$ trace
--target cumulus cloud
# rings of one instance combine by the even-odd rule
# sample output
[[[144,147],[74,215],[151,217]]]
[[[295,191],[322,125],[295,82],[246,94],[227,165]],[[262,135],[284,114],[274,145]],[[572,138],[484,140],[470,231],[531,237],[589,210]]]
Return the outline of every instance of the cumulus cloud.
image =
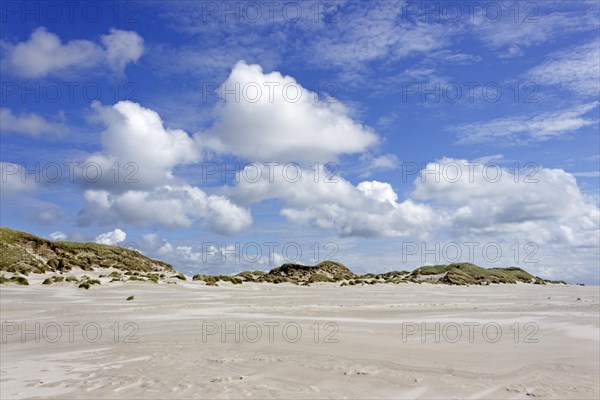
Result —
[[[240,182],[227,192],[235,201],[252,203],[273,198],[281,199],[285,204],[280,213],[291,222],[308,225],[323,229],[332,230],[343,236],[361,236],[365,237],[388,236],[425,236],[436,226],[444,225],[444,216],[437,215],[429,206],[415,203],[411,199],[398,203],[398,197],[389,183],[374,181],[364,181],[355,186],[339,176],[328,180],[316,179],[313,170],[300,170],[291,172],[284,166],[274,166],[272,172],[265,166],[262,171],[258,182],[251,182],[240,177]],[[250,172],[243,170],[241,176],[254,176],[254,171]],[[322,170],[321,176],[325,175]]]
[[[320,101],[316,100],[315,94],[303,87],[292,77],[282,75],[278,72],[264,73],[259,65],[250,65],[238,61],[227,80],[220,87],[220,95],[224,102],[217,109],[217,121],[207,134],[214,140],[211,144],[216,150],[232,153],[253,161],[292,161],[325,162],[335,160],[338,155],[363,152],[378,142],[378,137],[367,127],[354,121],[350,116],[348,111],[341,103]]]
[[[112,190],[141,189],[151,188],[161,184],[172,183],[175,179],[172,171],[175,166],[194,163],[200,161],[200,153],[193,139],[184,130],[165,128],[159,114],[134,102],[122,101],[112,106],[103,106],[98,103],[93,103],[92,108],[96,112],[97,120],[106,126],[101,137],[102,151],[93,155],[86,160],[87,163],[95,163],[100,166],[103,171],[109,172],[115,163],[119,163],[121,171],[119,179],[115,179],[115,174],[104,173],[101,179],[93,183],[95,187],[111,188]]]
[[[136,32],[111,29],[110,33],[101,37],[102,46],[89,40],[72,40],[66,43],[62,42],[59,36],[48,31],[43,26],[33,31],[29,39],[15,44],[3,43],[6,63],[14,74],[28,78],[38,78],[71,70],[78,70],[91,68],[100,65],[105,65],[115,72],[122,73],[129,63],[136,62],[142,55],[144,48],[144,41]]]
[[[122,230],[117,228],[118,229],[98,235],[95,239],[96,243],[108,245],[115,245],[122,242],[126,239],[126,233]]]
[[[471,144],[491,141],[510,144],[521,144],[533,141],[544,141],[563,136],[576,131],[581,128],[599,123],[597,118],[586,118],[585,114],[597,108],[599,103],[593,102],[560,110],[540,113],[532,116],[524,115],[496,119],[491,121],[462,124],[452,128],[451,131],[457,133],[460,144]]]
[[[79,214],[79,222],[85,225],[93,224],[102,221],[106,223],[121,221],[141,226],[147,226],[157,223],[169,228],[190,227],[197,219],[204,219],[205,224],[209,229],[222,234],[233,234],[246,228],[253,222],[249,211],[234,204],[224,197],[215,195],[206,195],[201,189],[187,185],[181,186],[175,186],[163,185],[149,191],[132,190],[116,194],[100,190],[89,190],[85,192],[86,206]]]
[[[241,231],[251,224],[252,219],[249,211],[234,204],[223,196],[207,194],[199,188],[190,185],[182,179],[175,177],[172,170],[177,166],[197,163],[201,158],[196,142],[184,131],[164,127],[161,118],[156,112],[131,102],[120,102],[111,107],[93,105],[100,122],[107,126],[101,137],[102,151],[89,157],[84,165],[97,165],[103,173],[100,180],[83,182],[88,188],[85,192],[86,205],[79,213],[79,222],[84,225],[102,223],[106,224],[122,222],[143,226],[160,224],[169,228],[188,227],[201,219],[206,227],[218,233],[231,234]],[[114,164],[122,168],[119,179],[115,179]]]
[[[67,131],[67,127],[64,123],[64,115],[59,115],[56,122],[52,122],[41,116],[35,113],[22,113],[18,115],[13,114],[11,110],[7,108],[0,108],[0,131],[3,135],[6,132],[12,132],[24,134],[36,137],[42,134],[61,134]]]
[[[497,165],[474,161],[446,158],[428,164],[414,183],[414,189],[402,201],[389,183],[377,181],[364,181],[355,185],[340,177],[330,182],[315,181],[314,171],[308,170],[286,174],[285,167],[277,166],[271,171],[264,168],[257,183],[245,180],[243,176],[255,176],[255,172],[241,172],[239,183],[225,191],[234,201],[249,204],[275,198],[283,202],[281,213],[288,221],[337,232],[341,236],[446,238],[451,237],[490,238],[510,240],[519,239],[544,244],[552,243],[566,246],[594,248],[600,239],[600,211],[593,199],[583,194],[577,185],[575,177],[561,169],[550,169],[532,165],[516,173]]]
[[[484,235],[489,235],[496,239],[505,238],[509,239],[526,238],[540,244],[550,243],[567,245],[571,247],[596,247],[600,239],[600,210],[591,199],[582,194],[573,176],[561,169],[549,169],[535,165],[520,171],[517,175],[509,170],[495,166],[455,159],[445,158],[433,163],[429,163],[415,182],[415,190],[410,196],[416,200],[435,202],[435,208],[439,211],[445,210],[450,219],[453,234],[466,235],[472,234],[480,238]]]

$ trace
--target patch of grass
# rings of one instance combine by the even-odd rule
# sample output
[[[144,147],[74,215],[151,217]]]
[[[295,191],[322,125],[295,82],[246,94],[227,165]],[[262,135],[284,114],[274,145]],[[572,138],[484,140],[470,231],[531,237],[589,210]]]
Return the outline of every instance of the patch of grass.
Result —
[[[0,284],[11,283],[15,283],[19,285],[29,285],[27,278],[23,276],[15,275],[9,278],[7,278],[3,275],[1,276],[0,277]]]
[[[217,282],[218,282],[219,279],[217,277],[211,276],[205,276],[204,279],[203,279],[207,286],[218,286]]]
[[[25,277],[16,275],[10,278],[12,282],[14,282],[20,285],[29,285],[29,284],[28,280]]]
[[[243,271],[235,275],[240,278],[241,278],[246,282],[253,282],[255,279],[255,274],[249,271]]]
[[[415,269],[411,274],[412,276],[423,275],[436,275],[445,273],[448,269],[448,265],[436,265],[432,266],[425,266]]]
[[[44,285],[50,285],[54,283],[62,282],[66,279],[62,276],[60,276],[56,275],[45,279],[42,283]]]
[[[97,279],[92,279],[86,276],[85,275],[85,279],[82,277],[81,283],[79,284],[78,288],[82,288],[87,290],[93,285],[100,285],[101,283],[101,281]]]
[[[308,281],[309,283],[326,282],[334,282],[334,279],[330,278],[327,276],[323,274],[319,273],[315,273],[311,275]]]
[[[220,275],[215,277],[216,279],[221,281],[230,282],[235,285],[236,284],[242,284],[243,282],[240,278],[224,275]]]
[[[87,281],[80,283],[78,287],[78,288],[82,288],[88,290],[89,290],[90,286],[91,286],[89,282]]]
[[[204,281],[207,286],[218,286],[218,282],[221,281],[225,282],[229,282],[235,285],[243,284],[244,280],[241,279],[239,274],[235,276],[221,275],[210,275],[196,274],[191,278],[195,281]]]
[[[65,280],[67,282],[77,282],[80,280],[75,276],[71,276],[73,275],[66,277]]]
[[[134,300],[134,296],[133,295],[128,297],[127,297],[126,301],[133,301]]]

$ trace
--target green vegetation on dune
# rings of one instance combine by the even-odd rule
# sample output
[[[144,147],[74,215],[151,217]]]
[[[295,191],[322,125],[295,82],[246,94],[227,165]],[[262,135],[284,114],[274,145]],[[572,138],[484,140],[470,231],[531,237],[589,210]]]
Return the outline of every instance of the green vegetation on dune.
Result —
[[[30,273],[42,273],[50,271],[63,272],[69,271],[74,268],[91,271],[95,268],[114,268],[127,271],[140,271],[147,272],[174,271],[172,267],[166,263],[149,259],[137,251],[95,243],[82,243],[61,241],[55,242],[37,237],[30,234],[2,227],[0,231],[0,271],[25,274]]]
[[[492,268],[486,269],[470,263],[454,263],[447,265],[424,266],[414,270],[410,275],[411,281],[428,281],[434,283],[443,283],[460,285],[492,284],[497,283],[514,284],[519,282],[526,283],[532,283],[543,284],[547,282],[542,279],[532,275],[522,269],[517,267],[499,268]]]
[[[244,281],[238,277],[234,276],[222,275],[211,275],[195,274],[192,279],[195,281],[204,281],[207,286],[218,286],[218,282],[221,281],[225,282],[229,282],[235,285],[244,283]]]
[[[355,274],[342,264],[331,261],[324,261],[314,266],[310,266],[288,263],[276,268],[261,276],[255,281],[260,282],[267,282],[276,283],[289,282],[299,284],[307,284],[321,282],[337,282],[354,278]]]

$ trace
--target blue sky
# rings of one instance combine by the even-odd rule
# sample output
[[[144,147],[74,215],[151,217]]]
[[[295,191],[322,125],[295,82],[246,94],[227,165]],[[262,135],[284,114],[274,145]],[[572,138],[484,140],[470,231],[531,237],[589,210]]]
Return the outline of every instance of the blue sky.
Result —
[[[56,240],[96,241],[135,248],[187,272],[231,273],[246,269],[264,269],[290,260],[310,264],[332,257],[358,272],[413,268],[419,265],[468,260],[487,267],[517,265],[543,277],[598,284],[599,274],[599,163],[599,5],[598,1],[448,2],[167,2],[76,3],[3,2],[1,12],[1,99],[2,225]]]

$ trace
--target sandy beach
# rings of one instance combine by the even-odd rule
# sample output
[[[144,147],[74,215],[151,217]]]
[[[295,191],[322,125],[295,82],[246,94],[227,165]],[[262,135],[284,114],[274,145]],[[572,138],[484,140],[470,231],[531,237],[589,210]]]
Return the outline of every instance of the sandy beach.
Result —
[[[2,399],[27,398],[337,398],[442,398],[447,399],[598,398],[600,366],[599,287],[517,284],[465,287],[427,284],[375,285],[340,287],[331,283],[302,288],[291,284],[250,284],[209,287],[188,280],[175,285],[138,282],[103,284],[84,291],[68,284],[40,285],[40,277],[30,277],[30,286],[5,285],[0,289],[2,332],[1,367],[1,395]]]

